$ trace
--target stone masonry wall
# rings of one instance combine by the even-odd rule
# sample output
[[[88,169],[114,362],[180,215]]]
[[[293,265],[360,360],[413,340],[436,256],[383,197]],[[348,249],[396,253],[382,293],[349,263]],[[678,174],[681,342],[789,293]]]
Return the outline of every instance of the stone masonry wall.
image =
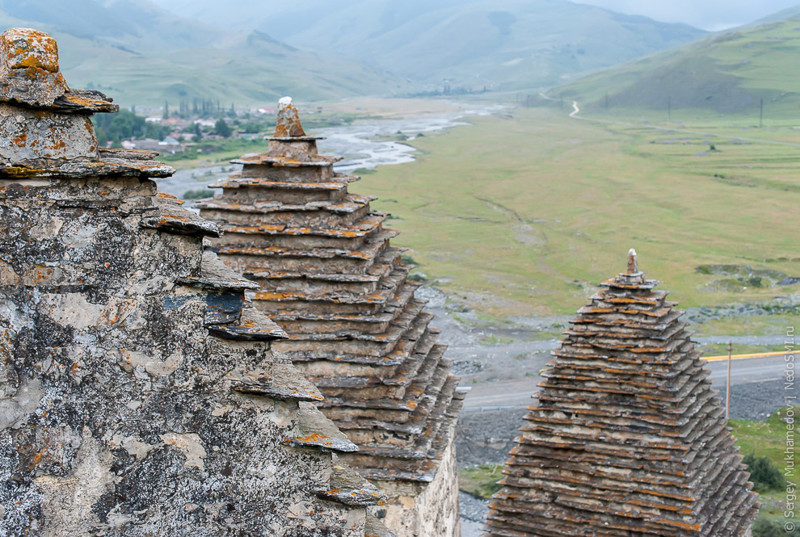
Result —
[[[0,157],[0,535],[11,537],[52,536],[164,536],[387,537],[392,534],[365,512],[367,506],[382,502],[381,495],[331,454],[358,449],[310,403],[323,397],[288,361],[272,354],[271,341],[286,337],[279,327],[244,303],[244,290],[252,286],[202,250],[203,237],[219,233],[214,225],[181,208],[177,200],[158,194],[151,177],[172,173],[146,152],[98,151],[88,116],[115,108],[103,94],[68,90],[58,71],[56,43],[46,34],[19,28],[0,35],[0,139],[5,150]],[[57,125],[83,125],[78,145]],[[30,145],[24,134],[34,129],[43,142]]]

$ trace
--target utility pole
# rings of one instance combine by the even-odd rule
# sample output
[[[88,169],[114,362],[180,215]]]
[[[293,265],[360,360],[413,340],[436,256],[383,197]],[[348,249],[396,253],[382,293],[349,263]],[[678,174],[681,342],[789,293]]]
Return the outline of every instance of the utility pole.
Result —
[[[730,405],[731,383],[732,356],[732,344],[733,343],[729,342],[728,349],[728,366],[727,373],[726,396],[726,421],[729,420],[730,414]]]

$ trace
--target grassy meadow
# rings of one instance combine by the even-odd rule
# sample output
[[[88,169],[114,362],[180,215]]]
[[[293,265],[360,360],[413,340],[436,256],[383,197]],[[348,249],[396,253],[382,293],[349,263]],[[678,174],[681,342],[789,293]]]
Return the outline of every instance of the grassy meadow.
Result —
[[[387,223],[403,232],[393,243],[409,247],[419,272],[455,297],[489,316],[571,314],[586,301],[599,282],[625,269],[627,248],[637,248],[642,271],[659,281],[684,308],[767,301],[778,295],[797,294],[800,285],[777,285],[787,277],[800,276],[800,250],[797,239],[800,226],[800,181],[797,170],[800,153],[800,117],[771,122],[767,128],[753,128],[752,118],[728,119],[712,116],[669,122],[631,116],[576,120],[555,109],[519,108],[496,115],[469,119],[471,126],[458,127],[439,135],[420,137],[411,142],[419,151],[416,163],[380,168],[354,187],[354,191],[380,196],[373,206],[396,216]],[[722,324],[747,330],[747,320]],[[796,310],[780,321],[797,322]],[[771,323],[762,323],[771,334]]]

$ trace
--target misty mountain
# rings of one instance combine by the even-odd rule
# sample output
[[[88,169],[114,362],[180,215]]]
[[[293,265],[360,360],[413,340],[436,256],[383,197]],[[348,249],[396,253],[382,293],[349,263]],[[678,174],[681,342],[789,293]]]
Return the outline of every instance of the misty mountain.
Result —
[[[183,19],[145,0],[71,0],[67,1],[45,0],[0,0],[0,9],[4,15],[19,21],[28,21],[37,25],[37,29],[45,29],[67,33],[74,36],[137,50],[153,50],[165,47],[169,49],[204,46],[224,36],[224,30],[192,20]]]
[[[750,24],[746,25],[746,27],[763,25],[771,22],[775,22],[779,21],[800,15],[800,5],[795,6],[782,10],[764,18],[758,20]]]
[[[438,0],[434,2],[419,0],[309,0],[291,2],[242,0],[235,12],[227,6],[208,0],[156,0],[176,11],[209,23],[215,21],[239,27],[257,28],[300,49],[332,52],[364,61],[408,79],[413,83],[439,87],[444,84],[476,90],[484,87],[503,90],[551,86],[580,74],[615,65],[697,39],[706,33],[686,25],[660,23],[644,17],[623,15],[593,6],[577,4],[563,0]]]
[[[527,90],[552,86],[584,74],[690,41],[705,33],[685,25],[659,23],[646,18],[621,15],[600,8],[559,0],[404,0],[299,0],[291,3],[272,0],[240,0],[233,4],[207,0],[159,0],[161,7],[147,0],[0,0],[0,23],[35,27],[51,33],[61,44],[62,66],[73,85],[98,88],[125,104],[157,104],[197,99],[220,99],[241,105],[260,104],[289,93],[301,100],[334,99],[354,95],[401,95],[450,87],[454,90]]]
[[[304,51],[279,41],[260,31],[230,31],[181,17],[143,0],[72,0],[68,2],[53,0],[0,1],[0,22],[6,26],[28,26],[48,32],[58,40],[62,70],[72,86],[100,89],[124,105],[162,105],[166,100],[176,107],[181,100],[189,102],[195,99],[222,100],[227,108],[232,102],[240,106],[272,103],[288,93],[301,100],[336,99],[347,96],[368,94],[389,95],[405,91],[406,85],[387,73],[358,61],[344,59],[333,54]]]
[[[727,113],[750,113],[757,117],[763,99],[765,115],[795,113],[800,103],[800,74],[787,67],[795,64],[800,51],[800,15],[775,22],[733,30],[712,36],[695,43],[592,75],[573,83],[552,89],[549,93],[553,96],[577,100],[583,110],[588,112],[619,107],[666,110],[668,104],[674,110],[682,108],[712,110]]]

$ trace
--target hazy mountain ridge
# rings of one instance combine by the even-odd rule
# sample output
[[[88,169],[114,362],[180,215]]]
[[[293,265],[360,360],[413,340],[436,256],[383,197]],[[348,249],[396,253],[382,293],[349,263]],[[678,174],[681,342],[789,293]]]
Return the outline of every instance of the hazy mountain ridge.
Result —
[[[220,29],[197,21],[184,19],[147,1],[139,0],[72,0],[65,2],[50,0],[27,0],[23,2],[12,0],[0,0],[0,10],[15,19],[28,21],[52,30],[69,33],[74,36],[137,50],[169,49],[204,46],[222,37],[225,32]]]
[[[242,0],[237,6],[247,13],[247,23],[238,22],[239,27],[259,29],[302,50],[328,51],[364,61],[408,79],[414,84],[441,89],[446,85],[474,90],[538,88],[551,86],[569,78],[689,42],[703,36],[706,32],[685,25],[660,23],[644,17],[622,15],[596,7],[559,0],[408,0],[307,0],[290,4],[283,2]],[[181,14],[204,20],[236,25],[237,21],[228,7],[216,2],[200,0],[155,0]]]
[[[618,107],[636,107],[656,109],[681,108],[713,109],[719,112],[737,112],[758,109],[763,98],[766,107],[772,110],[796,109],[800,102],[800,75],[787,67],[795,64],[800,48],[800,16],[730,31],[712,36],[693,44],[594,74],[570,84],[552,89],[549,93],[553,96],[577,100],[586,111]]]
[[[606,67],[695,40],[706,32],[686,26],[659,23],[643,17],[621,15],[600,8],[553,0],[475,0],[471,2],[442,5],[421,0],[409,0],[399,5],[391,0],[365,0],[321,19],[315,24],[304,25],[299,33],[281,37],[293,45],[334,51],[346,56],[368,61],[417,82],[439,85],[446,78],[452,84],[477,89],[484,85],[495,89],[515,89],[551,86],[577,74]],[[261,27],[270,32],[271,25],[268,20]]]
[[[405,91],[405,86],[391,75],[357,61],[345,59],[332,54],[301,51],[260,31],[242,32],[225,31],[196,21],[183,19],[145,0],[78,0],[60,3],[53,0],[29,0],[22,3],[9,0],[0,0],[0,22],[7,26],[28,26],[48,32],[58,40],[62,69],[73,86],[95,88],[106,92],[123,105],[161,105],[166,101],[176,108],[181,100],[191,102],[195,99],[221,100],[226,108],[232,103],[241,106],[271,103],[288,93],[302,100],[338,99],[346,96],[368,94],[388,95]]]

